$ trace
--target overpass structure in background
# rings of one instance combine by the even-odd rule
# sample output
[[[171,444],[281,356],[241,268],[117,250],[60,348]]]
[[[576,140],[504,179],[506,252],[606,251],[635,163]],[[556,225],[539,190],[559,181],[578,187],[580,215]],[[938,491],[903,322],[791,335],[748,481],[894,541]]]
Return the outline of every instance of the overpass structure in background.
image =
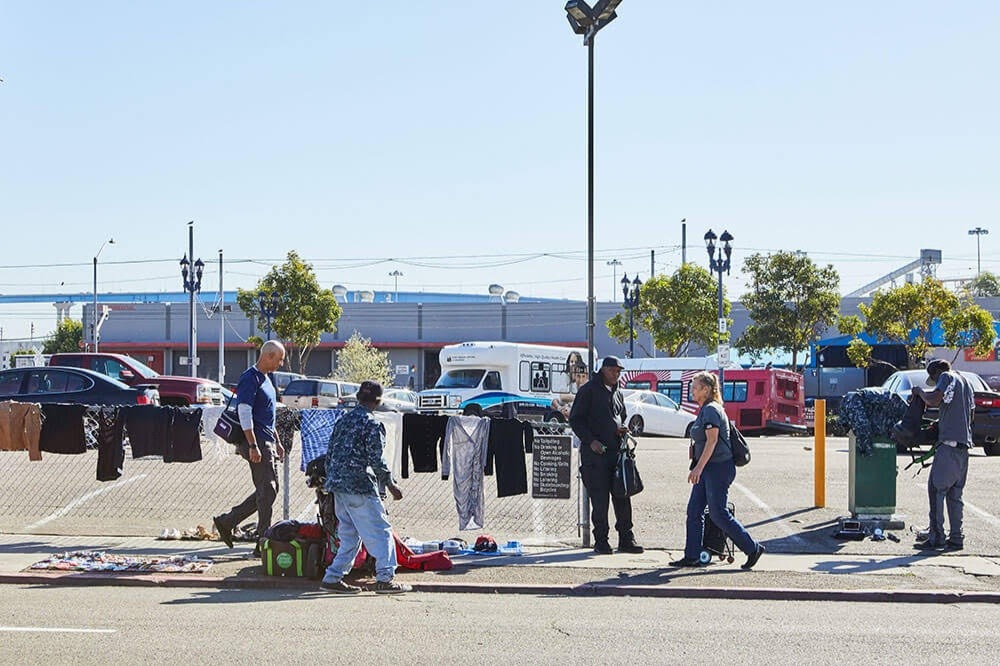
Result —
[[[920,258],[873,281],[846,295],[845,298],[860,297],[868,295],[883,285],[891,283],[903,276],[907,276],[907,282],[912,282],[912,275],[914,271],[918,271],[922,277],[934,277],[936,273],[936,266],[942,263],[942,254],[940,250],[922,249]]]

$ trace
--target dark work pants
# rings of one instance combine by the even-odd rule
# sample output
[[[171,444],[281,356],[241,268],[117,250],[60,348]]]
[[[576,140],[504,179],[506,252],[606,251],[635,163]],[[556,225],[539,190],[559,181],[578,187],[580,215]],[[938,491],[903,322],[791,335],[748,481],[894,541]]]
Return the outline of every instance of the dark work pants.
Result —
[[[261,537],[272,523],[273,506],[279,488],[275,453],[273,443],[264,443],[259,441],[261,461],[257,463],[249,462],[249,452],[246,444],[240,445],[240,454],[248,461],[255,490],[239,504],[235,506],[228,512],[218,517],[219,521],[231,528],[235,528],[255,512],[258,514],[257,532]]]
[[[609,505],[613,506],[616,519],[615,529],[619,534],[619,542],[631,540],[633,527],[631,498],[616,498],[611,496],[611,488],[617,454],[612,452],[599,456],[581,450],[581,473],[583,482],[589,494],[591,507],[591,520],[595,542],[608,541],[609,531]]]

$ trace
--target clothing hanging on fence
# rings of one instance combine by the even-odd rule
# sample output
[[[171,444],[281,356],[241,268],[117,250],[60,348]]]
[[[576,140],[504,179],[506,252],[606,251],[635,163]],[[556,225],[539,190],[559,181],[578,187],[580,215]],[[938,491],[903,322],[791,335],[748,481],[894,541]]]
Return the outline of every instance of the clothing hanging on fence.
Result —
[[[305,472],[307,464],[316,458],[326,454],[334,425],[343,415],[345,411],[338,409],[307,409],[300,411],[302,450],[300,469]]]
[[[162,456],[169,436],[169,432],[171,416],[169,408],[152,405],[141,405],[124,408],[126,433],[129,440],[132,458],[136,459],[148,456]]]
[[[171,418],[169,428],[169,434],[163,454],[164,463],[181,462],[196,462],[202,460],[200,433],[202,411],[200,407],[194,407],[182,408],[170,407]]]
[[[87,446],[84,428],[84,417],[87,407],[85,405],[48,403],[40,405],[43,419],[39,441],[40,451],[61,454],[81,454],[87,452]]]
[[[449,417],[446,427],[442,455],[442,478],[447,479],[449,475],[453,476],[453,489],[459,521],[459,530],[471,530],[484,528],[484,469],[488,463],[488,445],[490,425],[490,419],[485,417],[463,416]]]
[[[400,478],[409,478],[409,461],[412,456],[413,463],[413,472],[418,473],[429,473],[438,471],[438,451],[442,447],[449,416],[428,415],[407,413],[403,415],[402,426]]]
[[[384,425],[386,433],[386,441],[383,454],[394,479],[401,479],[401,459],[403,420],[403,413],[377,410],[372,413],[375,419]]]
[[[119,479],[123,472],[125,455],[124,438],[124,419],[120,416],[118,407],[107,406],[105,407],[96,407],[88,409],[88,414],[97,424],[96,436],[98,453],[96,480],[101,481],[111,481]]]
[[[42,460],[39,445],[42,418],[40,405],[33,403],[24,403],[13,401],[0,402],[0,450],[15,451],[27,450],[29,454],[29,460],[35,461]]]
[[[506,497],[528,493],[528,487],[525,454],[532,452],[533,432],[530,422],[525,422],[515,419],[492,418],[490,422],[488,444],[488,465],[495,463],[496,473],[497,497]]]
[[[212,405],[202,407],[201,418],[201,429],[203,438],[213,445],[224,444],[229,444],[215,434],[214,428],[219,418],[226,407],[225,405]]]

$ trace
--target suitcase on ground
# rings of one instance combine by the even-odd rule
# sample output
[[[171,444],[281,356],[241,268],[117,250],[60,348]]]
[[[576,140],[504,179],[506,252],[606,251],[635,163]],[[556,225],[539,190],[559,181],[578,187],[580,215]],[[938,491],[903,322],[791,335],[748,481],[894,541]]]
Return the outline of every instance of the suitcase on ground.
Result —
[[[324,540],[298,539],[287,541],[264,538],[261,544],[261,556],[264,573],[271,576],[304,577],[314,579],[320,579],[326,566],[325,559],[325,545]]]

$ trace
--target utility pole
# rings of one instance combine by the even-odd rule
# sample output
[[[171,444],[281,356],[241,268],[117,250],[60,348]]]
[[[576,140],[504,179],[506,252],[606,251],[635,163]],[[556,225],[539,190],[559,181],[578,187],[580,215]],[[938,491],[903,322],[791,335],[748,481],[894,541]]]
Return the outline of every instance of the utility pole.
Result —
[[[225,373],[225,361],[224,357],[225,349],[225,316],[223,282],[223,249],[218,250],[219,258],[219,275],[218,298],[219,330],[219,337],[218,382],[224,385]]]

